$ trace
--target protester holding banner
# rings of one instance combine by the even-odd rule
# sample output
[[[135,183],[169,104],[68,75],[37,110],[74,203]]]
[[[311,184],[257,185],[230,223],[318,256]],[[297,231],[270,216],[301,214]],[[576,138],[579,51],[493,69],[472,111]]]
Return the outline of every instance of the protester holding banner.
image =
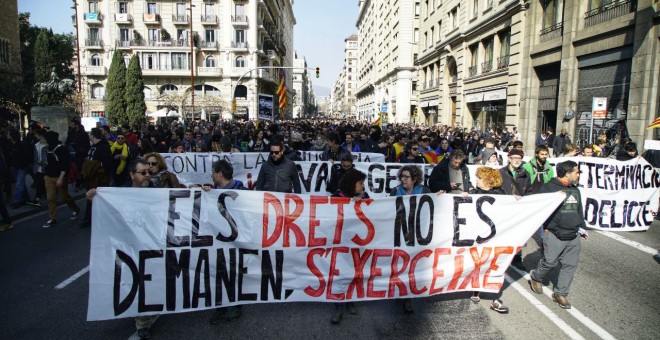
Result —
[[[418,143],[411,141],[406,144],[403,150],[403,153],[400,159],[400,163],[424,164],[427,160],[419,154],[419,148]]]
[[[502,189],[505,193],[509,195],[524,196],[531,184],[530,175],[522,168],[523,162],[524,152],[518,149],[514,149],[508,152],[508,165],[499,169],[500,174],[503,180]]]
[[[129,156],[129,149],[125,139],[125,135],[119,131],[116,137],[116,141],[110,145],[113,160],[114,158],[114,168],[112,181],[113,185],[119,187],[123,186],[127,179],[126,163]]]
[[[616,160],[623,161],[627,161],[639,157],[639,155],[637,149],[636,144],[632,142],[629,142],[624,145],[623,152],[618,154],[616,157]]]
[[[454,194],[459,194],[472,188],[470,180],[469,170],[464,163],[466,157],[464,152],[460,148],[452,151],[449,157],[445,157],[441,163],[434,167],[429,178],[429,187],[432,192],[436,192],[441,191]]]
[[[154,153],[145,154],[144,158],[148,163],[150,167],[149,169],[152,175],[150,179],[153,187],[162,188],[179,188],[180,184],[178,179],[176,175],[168,171],[167,165],[165,159],[158,153]]]
[[[325,139],[327,147],[323,152],[322,156],[322,160],[333,161],[340,161],[343,159],[345,154],[347,154],[350,156],[351,153],[340,145],[341,142],[339,136],[336,132],[329,132],[325,135]]]
[[[553,268],[559,266],[559,274],[557,282],[553,290],[553,298],[563,309],[570,309],[571,305],[566,297],[569,293],[571,283],[579,261],[581,244],[579,235],[583,238],[587,239],[586,225],[583,217],[584,215],[580,192],[577,187],[580,177],[580,170],[577,163],[571,160],[557,164],[557,178],[553,178],[541,188],[540,193],[563,192],[566,196],[562,205],[556,209],[544,224],[543,243],[543,255],[536,269],[530,272],[531,282],[531,289],[538,294],[543,294],[543,281]]]
[[[355,169],[347,170],[339,182],[339,188],[331,195],[334,197],[348,197],[355,201],[369,198],[369,195],[365,191],[364,181],[367,177],[365,173]],[[335,310],[331,319],[331,323],[336,324],[341,322],[344,307],[346,307],[350,314],[356,314],[357,312],[354,302],[348,302],[346,303],[335,303]]]
[[[554,176],[554,171],[552,165],[547,160],[549,154],[549,150],[547,146],[542,145],[536,147],[535,153],[535,157],[528,162],[523,164],[523,168],[530,174],[531,186],[529,189],[529,193],[535,193],[540,191],[542,185],[550,181]]]
[[[263,163],[261,166],[256,184],[256,190],[263,191],[271,191],[289,193],[301,193],[301,185],[296,166],[294,162],[283,156],[284,148],[283,144],[280,140],[274,139],[270,145],[270,155],[267,162]]]
[[[330,179],[327,185],[327,192],[334,193],[339,187],[340,180],[341,180],[346,172],[354,168],[353,160],[353,156],[349,153],[344,153],[341,160],[339,164],[332,164],[331,168],[331,172]]]
[[[422,183],[423,175],[419,167],[412,165],[405,165],[398,171],[397,177],[401,183],[391,190],[390,195],[391,196],[415,195],[422,194],[431,193],[431,190]],[[403,299],[403,308],[406,313],[413,313],[414,311],[412,306],[411,299]]]

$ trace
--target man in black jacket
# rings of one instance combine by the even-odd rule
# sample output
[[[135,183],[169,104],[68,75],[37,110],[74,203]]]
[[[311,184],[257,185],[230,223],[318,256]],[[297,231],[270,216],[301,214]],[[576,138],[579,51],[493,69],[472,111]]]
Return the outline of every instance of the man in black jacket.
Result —
[[[563,309],[570,309],[571,306],[566,297],[569,292],[570,286],[579,261],[581,244],[579,235],[586,240],[587,234],[585,229],[586,225],[583,218],[583,209],[579,189],[575,186],[579,183],[580,173],[578,165],[572,161],[567,161],[556,165],[557,177],[552,179],[542,187],[540,193],[563,192],[567,195],[562,205],[557,208],[544,224],[543,243],[543,257],[540,261],[536,270],[530,272],[532,290],[539,295],[543,293],[543,281],[547,275],[554,267],[559,266],[559,274],[557,282],[554,288],[553,298]]]
[[[524,152],[517,149],[513,149],[508,154],[508,166],[499,169],[500,175],[502,176],[503,182],[501,187],[507,195],[524,196],[527,192],[528,187],[531,185],[531,181],[527,172],[522,168]]]
[[[444,157],[442,161],[436,166],[434,168],[429,178],[429,186],[432,192],[442,191],[453,194],[460,194],[463,192],[468,192],[472,187],[470,180],[469,171],[467,167],[464,163],[466,156],[464,152],[460,149],[454,149],[448,157]]]
[[[295,163],[286,157],[284,157],[284,145],[280,140],[276,139],[270,143],[270,155],[268,161],[262,164],[256,183],[256,190],[263,191],[268,191],[288,193],[301,193],[301,183]]]
[[[87,159],[83,162],[82,173],[87,191],[99,187],[108,186],[114,169],[112,153],[108,141],[103,138],[103,134],[101,128],[92,128],[89,137],[92,145],[89,150]],[[89,227],[91,223],[92,200],[87,200],[86,205],[85,217],[79,225],[81,227]]]

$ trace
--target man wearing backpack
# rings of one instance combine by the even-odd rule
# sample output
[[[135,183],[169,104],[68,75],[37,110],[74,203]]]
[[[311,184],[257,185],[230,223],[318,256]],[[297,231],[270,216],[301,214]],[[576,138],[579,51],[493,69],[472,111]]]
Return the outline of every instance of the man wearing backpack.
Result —
[[[46,139],[48,146],[47,164],[45,168],[45,174],[44,179],[48,204],[49,220],[42,226],[46,229],[57,223],[57,194],[59,193],[63,200],[73,212],[70,219],[76,219],[80,211],[80,209],[68,193],[68,184],[66,179],[70,158],[68,148],[59,142],[59,134],[53,130],[46,133]]]

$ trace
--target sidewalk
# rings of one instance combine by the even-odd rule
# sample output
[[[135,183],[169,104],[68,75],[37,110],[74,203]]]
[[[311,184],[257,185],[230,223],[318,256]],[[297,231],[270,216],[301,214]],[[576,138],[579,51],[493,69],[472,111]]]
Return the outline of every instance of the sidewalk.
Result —
[[[40,212],[49,210],[45,194],[41,199],[41,206],[37,207],[29,204],[24,204],[17,208],[13,208],[10,206],[12,202],[11,198],[7,199],[6,193],[2,191],[2,196],[0,199],[3,199],[13,222],[26,217],[40,213]],[[74,200],[77,201],[85,197],[85,192],[84,188],[78,191],[76,191],[74,184],[69,184],[69,193]],[[35,190],[32,186],[32,176],[26,176],[26,181],[30,198],[34,200]],[[84,213],[85,207],[84,203],[79,205],[81,209],[81,213]],[[15,182],[12,186],[12,197],[15,190]],[[58,206],[65,203],[60,199],[58,199]]]

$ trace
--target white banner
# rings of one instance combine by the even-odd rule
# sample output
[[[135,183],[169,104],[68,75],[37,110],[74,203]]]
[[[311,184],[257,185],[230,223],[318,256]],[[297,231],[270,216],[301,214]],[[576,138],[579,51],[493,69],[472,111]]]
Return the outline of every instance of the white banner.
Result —
[[[580,187],[587,225],[592,228],[611,231],[643,231],[649,228],[658,209],[658,189],[660,185],[660,174],[641,157],[625,162],[608,159],[585,157],[549,158],[548,161],[553,165],[570,159],[578,163],[582,172]],[[267,160],[266,153],[205,154],[185,153],[183,154],[163,154],[168,162],[168,167],[176,173],[181,183],[187,186],[211,184],[211,161],[222,155],[227,155],[234,168],[234,178],[240,180],[249,188],[254,188],[261,164]],[[371,197],[386,197],[394,187],[398,186],[397,172],[406,164],[373,162],[355,162],[355,168],[367,174],[365,189]],[[301,182],[302,193],[321,195],[330,195],[326,190],[327,182],[330,178],[332,164],[328,161],[296,162]],[[422,170],[425,177],[424,182],[428,185],[428,177],[434,168],[431,164],[417,164]],[[468,165],[472,185],[476,186],[475,172],[479,165]]]
[[[156,314],[174,313],[251,303],[312,301],[329,302],[424,297],[437,294],[460,291],[498,292],[503,285],[505,272],[514,255],[565,198],[563,193],[528,196],[517,201],[511,196],[472,195],[468,197],[430,194],[355,201],[343,198],[248,191],[138,188],[99,188],[93,204],[93,224],[91,241],[88,321]]]

